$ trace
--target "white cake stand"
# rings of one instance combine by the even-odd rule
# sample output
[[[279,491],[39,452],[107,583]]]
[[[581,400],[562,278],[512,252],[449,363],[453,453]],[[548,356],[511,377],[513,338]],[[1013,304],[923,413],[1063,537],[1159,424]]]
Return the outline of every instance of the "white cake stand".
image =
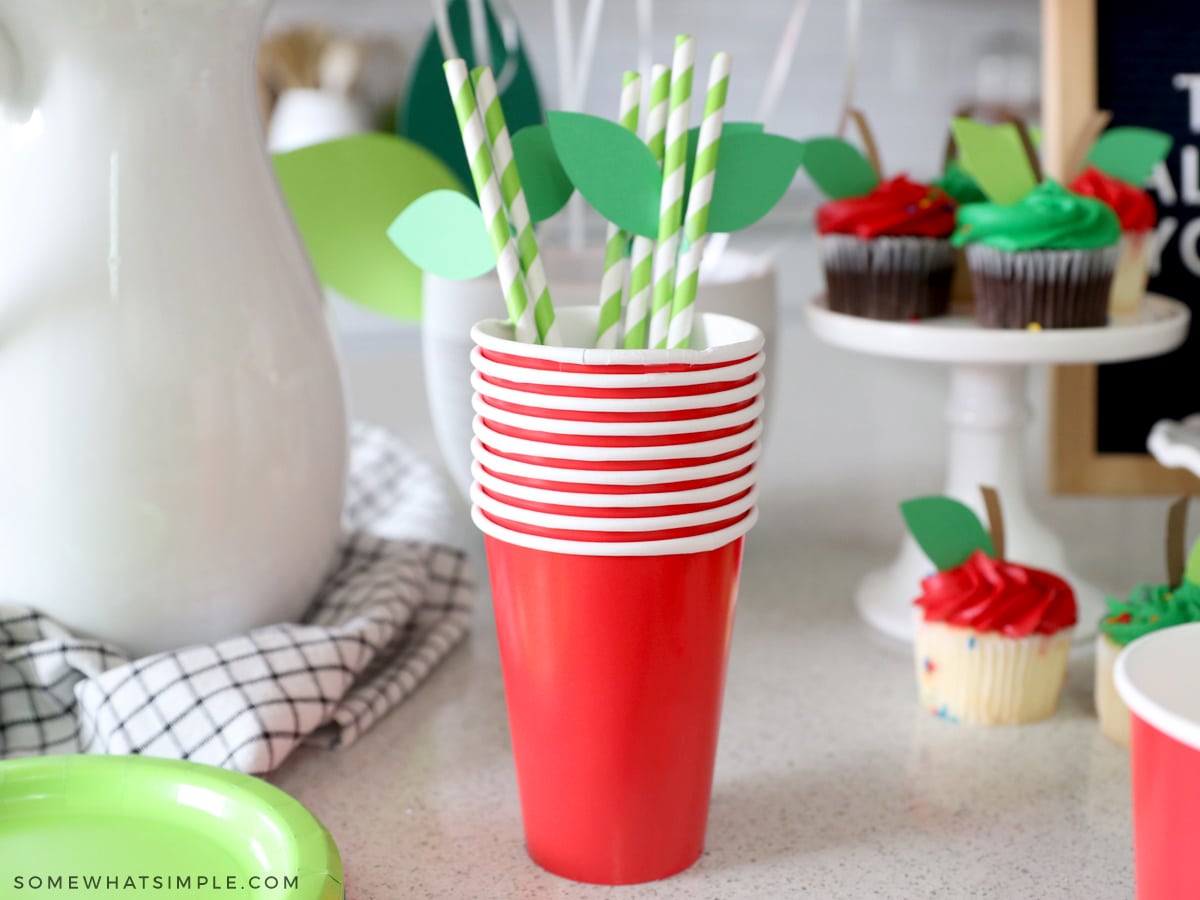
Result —
[[[948,407],[948,468],[944,493],[967,504],[987,521],[979,489],[982,484],[996,487],[1002,499],[1006,534],[1006,557],[1060,574],[1075,587],[1080,609],[1077,639],[1088,640],[1104,610],[1103,593],[1070,572],[1060,539],[1033,516],[1028,504],[1023,475],[1024,433],[1028,421],[1027,374],[1031,364],[1090,364],[1133,360],[1160,355],[1177,347],[1186,337],[1189,320],[1188,307],[1171,299],[1150,294],[1137,315],[1114,318],[1107,327],[1035,331],[980,328],[969,318],[952,316],[913,322],[886,322],[831,312],[823,295],[808,304],[808,320],[816,336],[830,345],[872,355],[949,365],[950,395]],[[879,631],[901,640],[912,640],[914,625],[912,601],[932,566],[913,540],[906,536],[894,564],[866,575],[856,591],[855,602],[862,617]]]

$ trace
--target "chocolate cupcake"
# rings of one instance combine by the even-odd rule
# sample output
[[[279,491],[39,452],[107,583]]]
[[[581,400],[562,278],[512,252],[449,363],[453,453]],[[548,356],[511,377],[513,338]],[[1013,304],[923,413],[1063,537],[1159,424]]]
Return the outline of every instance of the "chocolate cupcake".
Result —
[[[955,222],[956,203],[941,189],[921,184],[901,176],[882,183],[863,196],[835,199],[820,206],[815,221],[820,238],[819,250],[827,281],[829,307],[834,311],[877,319],[903,320],[944,315],[948,310],[955,255],[949,241]]]
[[[1014,204],[976,203],[959,207],[952,244],[966,248],[975,300],[975,317],[980,326],[996,328],[1058,328],[1103,326],[1107,323],[1108,299],[1117,257],[1121,229],[1116,215],[1105,203],[1072,193],[1056,182],[1047,178]]]

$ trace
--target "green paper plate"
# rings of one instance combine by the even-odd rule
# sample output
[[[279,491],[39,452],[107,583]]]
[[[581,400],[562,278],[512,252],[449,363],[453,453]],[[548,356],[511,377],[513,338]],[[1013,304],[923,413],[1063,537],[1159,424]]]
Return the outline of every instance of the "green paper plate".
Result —
[[[0,895],[110,897],[145,896],[171,900],[215,894],[266,900],[344,900],[340,857],[330,834],[298,801],[262,780],[209,766],[137,756],[56,756],[0,762]],[[57,890],[50,878],[62,878]]]

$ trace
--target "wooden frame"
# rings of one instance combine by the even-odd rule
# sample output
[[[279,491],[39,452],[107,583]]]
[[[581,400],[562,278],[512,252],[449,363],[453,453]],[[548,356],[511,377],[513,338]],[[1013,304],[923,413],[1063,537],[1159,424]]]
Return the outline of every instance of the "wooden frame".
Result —
[[[1148,454],[1098,454],[1095,448],[1097,421],[1097,370],[1095,366],[1055,367],[1051,376],[1049,489],[1054,493],[1169,494],[1200,492],[1200,479],[1185,470],[1164,468]],[[1042,72],[1043,163],[1046,174],[1063,181],[1076,138],[1097,108],[1097,27],[1096,0],[1042,0]]]

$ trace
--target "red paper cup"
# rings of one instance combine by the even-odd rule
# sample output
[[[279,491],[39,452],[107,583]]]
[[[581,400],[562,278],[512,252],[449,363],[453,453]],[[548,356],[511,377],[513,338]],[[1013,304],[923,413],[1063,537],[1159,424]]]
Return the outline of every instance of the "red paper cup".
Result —
[[[490,382],[480,372],[473,372],[471,378],[472,387],[490,407],[520,414],[558,419],[572,419],[602,422],[649,422],[699,418],[733,412],[748,406],[761,395],[766,382],[760,372],[746,384],[731,390],[677,397],[616,398],[568,397],[501,387]]]
[[[603,471],[559,468],[515,461],[492,453],[476,438],[471,446],[474,459],[488,472],[514,484],[556,491],[572,491],[615,495],[647,493],[660,493],[698,489],[722,484],[748,473],[761,456],[761,446],[756,443],[742,453],[720,462],[670,469]]]
[[[644,372],[606,376],[585,376],[575,373],[504,365],[488,359],[477,346],[470,354],[470,363],[489,383],[513,390],[527,391],[531,394],[552,394],[565,397],[593,397],[598,399],[622,397],[643,398],[698,395],[730,390],[748,384],[760,373],[766,360],[761,353],[743,362],[718,368],[703,368],[682,372]],[[653,353],[688,353],[688,350],[653,350]],[[514,344],[515,347],[536,347],[540,344]]]
[[[747,429],[763,412],[763,401],[758,397],[748,404],[729,412],[680,420],[637,422],[621,422],[552,418],[517,413],[490,406],[486,398],[476,393],[472,400],[474,410],[492,430],[509,436],[554,443],[641,446],[672,443],[685,443],[716,439]]]
[[[736,498],[757,483],[757,472],[752,466],[735,478],[721,483],[689,490],[616,494],[608,494],[578,491],[569,486],[565,489],[546,489],[515,483],[489,471],[477,461],[472,464],[472,476],[482,489],[503,502],[523,508],[546,512],[577,515],[644,515],[647,507],[673,508],[669,514],[679,514],[703,509]],[[685,505],[694,506],[694,509],[673,509]]]
[[[692,866],[703,850],[725,676],[742,554],[742,530],[701,538],[623,546],[610,555],[611,546],[552,542],[506,532],[475,514],[485,535],[504,682],[528,854],[545,870],[573,880],[603,884],[631,884],[664,878]]]
[[[1133,641],[1118,657],[1114,673],[1116,688],[1131,712],[1131,745],[1136,893],[1137,900],[1179,900],[1200,897],[1200,868],[1193,857],[1200,832],[1200,689],[1200,623],[1166,628]]]
[[[595,307],[565,307],[557,310],[557,322],[564,346],[525,345],[514,342],[512,324],[506,320],[484,320],[472,328],[471,337],[481,351],[494,361],[516,367],[581,375],[597,375],[606,377],[650,373],[672,374],[707,371],[736,364],[760,354],[765,342],[763,332],[753,324],[729,316],[707,313],[696,316],[691,341],[692,350],[604,349],[591,347],[595,339]]]
[[[653,468],[670,469],[719,462],[742,453],[761,438],[762,421],[756,421],[743,431],[713,440],[686,443],[645,446],[615,446],[558,444],[509,436],[497,432],[476,416],[472,426],[475,436],[492,454],[518,461],[551,467],[597,470],[628,470]]]
[[[470,489],[470,500],[491,518],[506,526],[531,533],[571,540],[627,540],[632,535],[654,532],[655,536],[647,539],[659,540],[702,533],[718,523],[730,524],[754,507],[758,498],[758,489],[754,485],[740,495],[702,510],[680,514],[669,513],[670,507],[644,507],[640,516],[593,514],[555,514],[511,505],[491,494],[475,482]],[[586,532],[590,535],[606,535],[591,537],[576,537],[572,532]]]

